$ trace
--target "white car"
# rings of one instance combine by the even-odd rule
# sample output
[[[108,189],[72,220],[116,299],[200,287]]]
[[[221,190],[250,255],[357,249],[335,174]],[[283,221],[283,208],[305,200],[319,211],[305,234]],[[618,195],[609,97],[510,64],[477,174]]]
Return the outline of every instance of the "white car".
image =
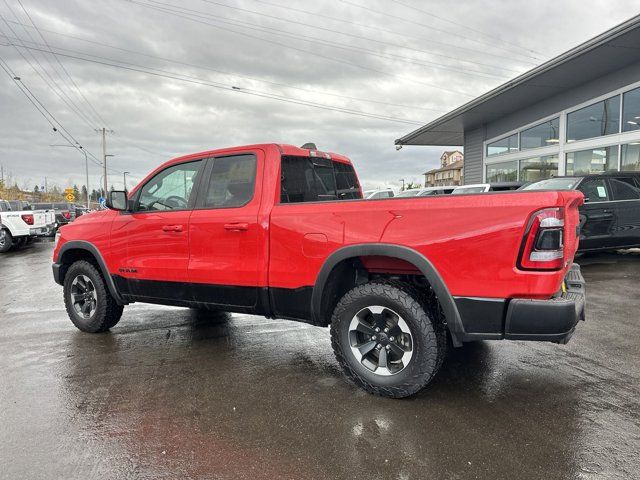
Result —
[[[395,192],[391,189],[381,189],[377,190],[367,190],[363,192],[363,199],[380,199],[391,198],[395,196]]]
[[[425,196],[438,195],[449,194],[453,192],[456,187],[454,186],[437,186],[433,187],[430,187],[411,189],[400,192],[396,197],[421,197]]]
[[[11,206],[8,201],[0,200],[0,253],[4,253],[13,247],[21,247],[25,245],[32,239],[37,236],[44,236],[52,234],[55,227],[55,214],[53,211],[37,210],[25,210],[15,211],[11,209]]]
[[[472,184],[456,187],[452,194],[468,194],[492,192],[500,192],[517,190],[524,185],[524,182],[508,181],[504,182],[477,184]]]

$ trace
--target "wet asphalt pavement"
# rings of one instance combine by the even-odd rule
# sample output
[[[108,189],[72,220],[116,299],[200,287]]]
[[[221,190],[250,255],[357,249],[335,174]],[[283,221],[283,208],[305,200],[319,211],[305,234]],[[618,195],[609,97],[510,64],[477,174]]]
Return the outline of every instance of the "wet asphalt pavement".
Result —
[[[52,244],[38,244],[0,257],[0,479],[184,478],[210,479],[384,479],[467,479],[543,479],[640,478],[640,253],[599,255],[580,258],[588,289],[588,316],[567,346],[519,342],[481,342],[453,351],[433,384],[418,396],[401,401],[370,396],[346,381],[333,357],[327,329],[245,315],[198,317],[185,309],[136,304],[126,308],[122,320],[110,333],[93,335],[75,330],[63,307],[61,288],[52,281],[50,266]]]

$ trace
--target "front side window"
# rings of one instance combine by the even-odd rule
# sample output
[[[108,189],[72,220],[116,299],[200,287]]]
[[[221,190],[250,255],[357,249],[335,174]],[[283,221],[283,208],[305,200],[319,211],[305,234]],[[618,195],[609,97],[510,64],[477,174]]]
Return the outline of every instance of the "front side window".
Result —
[[[623,131],[632,131],[640,129],[640,88],[638,88],[625,93],[623,94]]]
[[[518,169],[518,165],[517,161],[511,161],[507,162],[503,162],[486,165],[486,181],[490,183],[512,181],[517,181]]]
[[[221,157],[213,159],[213,168],[207,185],[204,191],[204,199],[202,203],[202,208],[230,208],[243,206],[249,202],[253,197],[255,185],[256,169],[256,157],[252,155],[235,155],[237,156]]]
[[[619,132],[620,100],[619,95],[583,108],[567,115],[567,142],[570,142],[612,134]]]
[[[496,155],[507,153],[514,152],[518,150],[518,134],[513,134],[513,135],[491,143],[487,144],[487,156],[491,156]]]
[[[635,142],[628,144],[622,145],[621,150],[621,171],[640,171],[640,142]]]
[[[610,195],[607,188],[606,183],[604,178],[592,178],[584,180],[578,187],[578,190],[584,194],[585,200],[590,203],[607,201],[611,199]]]
[[[519,169],[520,167],[520,181],[529,182],[551,177],[558,174],[558,155],[553,155],[551,156],[547,156],[537,157],[520,160]]]
[[[640,199],[640,188],[632,177],[621,177],[619,178],[610,178],[610,182],[613,198],[615,200],[636,200]]]
[[[611,146],[609,147],[602,147],[594,149],[567,153],[566,158],[566,175],[583,175],[591,173],[596,173],[613,170],[617,170],[618,162],[618,146]]]
[[[198,173],[202,165],[202,160],[174,165],[158,173],[142,187],[136,207],[136,211],[151,211],[184,210],[189,208],[192,193]]]
[[[555,118],[553,119],[522,131],[520,134],[520,149],[522,150],[559,144],[559,118]]]

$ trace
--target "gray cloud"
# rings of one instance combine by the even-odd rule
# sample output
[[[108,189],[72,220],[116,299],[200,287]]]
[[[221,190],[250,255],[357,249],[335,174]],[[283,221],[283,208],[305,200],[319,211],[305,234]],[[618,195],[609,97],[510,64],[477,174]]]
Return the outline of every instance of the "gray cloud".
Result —
[[[150,5],[173,4],[175,8],[203,11],[192,21],[123,0],[109,2],[22,0],[25,7],[51,46],[61,53],[75,56],[94,55],[199,79],[315,103],[425,123],[514,76],[637,13],[640,2],[565,2],[539,1],[535,2],[487,1],[461,2],[403,0],[409,4],[457,22],[460,27],[385,0],[351,0],[368,7],[368,11],[337,0],[295,2],[291,7],[318,13],[314,16],[252,0],[187,0],[139,0]],[[129,170],[133,180],[139,180],[151,169],[172,156],[238,144],[272,142],[299,144],[314,140],[321,149],[339,152],[352,158],[366,187],[398,183],[399,178],[421,181],[421,174],[437,164],[442,147],[407,147],[396,153],[392,141],[419,126],[313,108],[116,68],[61,56],[58,57],[115,134],[109,136],[110,166],[117,171]],[[48,147],[64,142],[27,101],[10,78],[0,71],[0,163],[23,185],[42,184],[46,175],[50,184],[84,183],[84,158],[72,149]],[[11,46],[0,46],[0,55],[59,120],[84,146],[100,158],[100,138],[91,128],[103,126],[95,118],[88,126],[60,100]],[[93,116],[87,104],[56,75],[67,78],[50,54],[32,52],[86,115]],[[0,1],[0,15],[11,22],[30,23],[16,0],[7,0],[9,7]],[[22,41],[42,43],[34,29],[8,23]],[[425,27],[372,12],[376,9],[433,27]],[[320,92],[408,106],[403,107],[330,96]],[[90,182],[95,189],[101,172],[92,162]],[[119,47],[115,49],[52,33],[56,32]],[[264,13],[259,15],[222,7],[215,2]],[[307,41],[303,35],[338,44],[344,48]],[[113,172],[109,175],[115,186],[121,186],[121,175]],[[366,25],[370,28],[329,20],[327,16]],[[1,33],[13,37],[8,25],[0,20]],[[249,29],[246,22],[269,29],[268,33]],[[343,33],[319,30],[299,23],[309,24]],[[384,58],[350,48],[376,51]],[[426,62],[442,64],[448,68],[420,65]],[[390,45],[405,45],[431,54]],[[238,23],[245,27],[220,23],[223,16],[225,22]],[[285,6],[285,0],[267,0]],[[178,60],[181,64],[152,57]],[[368,37],[369,41],[344,34]]]

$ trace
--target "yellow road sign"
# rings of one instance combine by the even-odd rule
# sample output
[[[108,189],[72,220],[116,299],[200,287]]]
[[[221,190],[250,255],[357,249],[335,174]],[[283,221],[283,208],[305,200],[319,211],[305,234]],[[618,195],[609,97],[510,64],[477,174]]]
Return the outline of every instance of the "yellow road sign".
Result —
[[[71,202],[75,201],[75,195],[74,197],[73,193],[67,193],[65,197],[67,201]]]

